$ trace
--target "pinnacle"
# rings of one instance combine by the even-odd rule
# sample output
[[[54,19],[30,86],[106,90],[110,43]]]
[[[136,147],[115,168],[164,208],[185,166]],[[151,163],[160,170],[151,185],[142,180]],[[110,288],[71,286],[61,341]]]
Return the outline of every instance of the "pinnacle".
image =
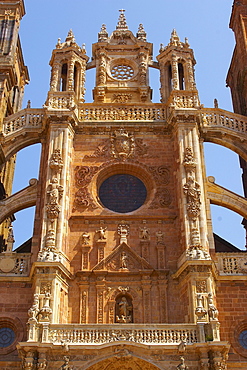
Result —
[[[117,26],[116,27],[117,30],[128,30],[128,26],[126,21],[125,14],[124,15],[125,10],[124,9],[120,9],[119,11],[120,13]]]
[[[72,29],[70,29],[67,36],[65,41],[70,41],[75,42],[75,39]]]

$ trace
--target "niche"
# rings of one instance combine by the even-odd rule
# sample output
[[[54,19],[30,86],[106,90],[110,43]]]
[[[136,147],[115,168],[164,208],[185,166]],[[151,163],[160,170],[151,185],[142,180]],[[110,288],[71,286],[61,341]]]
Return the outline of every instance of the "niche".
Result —
[[[123,294],[116,296],[115,305],[115,323],[133,323],[133,309],[132,298],[128,295],[121,295]]]

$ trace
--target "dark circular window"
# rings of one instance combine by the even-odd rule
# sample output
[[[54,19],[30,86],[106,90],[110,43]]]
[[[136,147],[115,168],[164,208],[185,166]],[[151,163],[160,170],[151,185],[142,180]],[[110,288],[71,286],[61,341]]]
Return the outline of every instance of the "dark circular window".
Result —
[[[239,335],[239,342],[240,344],[243,348],[247,349],[247,330],[242,331]]]
[[[5,348],[9,346],[14,342],[15,338],[15,333],[11,328],[7,327],[1,327],[0,330],[0,348]]]
[[[145,186],[143,182],[138,178],[132,175],[126,174],[116,174],[106,179],[101,185],[99,189],[99,197],[103,205],[107,208],[113,211],[121,213],[126,213],[131,212],[137,209],[142,206],[145,201],[147,195],[147,191]]]

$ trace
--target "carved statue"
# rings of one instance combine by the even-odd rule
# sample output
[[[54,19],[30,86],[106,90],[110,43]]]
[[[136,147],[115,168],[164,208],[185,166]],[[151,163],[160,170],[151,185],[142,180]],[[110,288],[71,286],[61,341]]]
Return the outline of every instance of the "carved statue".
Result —
[[[120,267],[121,269],[125,269],[129,268],[127,266],[127,262],[128,258],[126,253],[124,251],[121,253],[120,260]]]
[[[183,356],[180,357],[181,362],[177,367],[178,370],[189,370],[188,366],[185,365],[185,360]]]
[[[99,230],[95,231],[99,234],[99,239],[97,240],[105,240],[106,238],[105,233],[107,228],[106,227],[104,228],[101,226]]]
[[[163,244],[164,242],[164,233],[160,230],[157,232],[156,233],[157,244]]]
[[[145,227],[141,228],[140,229],[140,239],[144,240],[148,240],[149,238],[149,229]]]
[[[218,311],[216,307],[213,302],[213,297],[212,293],[208,293],[208,313],[210,321],[217,320],[218,320]]]
[[[131,314],[132,310],[132,306],[128,304],[127,298],[124,296],[123,296],[118,304],[118,311],[119,315],[116,316],[116,321],[122,323],[128,323],[132,321],[132,316]]]
[[[50,184],[49,184],[47,193],[49,196],[49,204],[52,205],[57,205],[59,201],[59,197],[60,198],[63,191],[63,186],[59,185],[58,180],[57,178],[53,178]]]
[[[124,242],[127,243],[127,237],[129,234],[129,227],[128,225],[120,224],[118,227],[118,233],[120,236],[120,244]]]
[[[82,239],[83,245],[89,245],[90,240],[90,236],[89,233],[85,232],[82,234]]]
[[[70,360],[68,356],[64,356],[64,364],[58,369],[61,370],[73,370],[73,367],[69,365],[69,360]]]

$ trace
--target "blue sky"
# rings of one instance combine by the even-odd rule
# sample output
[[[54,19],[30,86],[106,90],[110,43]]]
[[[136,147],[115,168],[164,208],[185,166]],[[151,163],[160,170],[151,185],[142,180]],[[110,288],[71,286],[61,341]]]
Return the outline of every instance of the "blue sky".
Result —
[[[119,9],[125,9],[127,21],[130,30],[135,34],[138,28],[139,23],[143,23],[147,35],[148,41],[154,43],[154,61],[162,42],[165,46],[169,41],[171,32],[174,27],[181,39],[188,38],[190,45],[194,50],[196,61],[196,81],[201,103],[208,107],[212,107],[214,98],[218,99],[219,107],[228,110],[232,110],[230,92],[226,85],[225,80],[234,45],[234,33],[228,28],[231,11],[232,0],[178,0],[174,1],[162,0],[157,0],[146,2],[139,0],[94,0],[90,2],[83,0],[25,0],[26,14],[21,23],[20,33],[25,62],[28,67],[31,81],[26,89],[23,105],[30,99],[33,108],[40,108],[44,104],[49,86],[50,72],[49,59],[59,37],[64,41],[69,29],[73,30],[78,45],[86,44],[87,55],[91,57],[91,44],[97,41],[97,35],[103,23],[105,23],[109,34],[115,29],[119,14]],[[207,174],[215,177],[217,183],[237,193],[242,194],[241,175],[239,168],[237,155],[224,148],[211,144],[206,144]],[[241,249],[245,243],[243,229],[240,225],[241,217],[221,207],[213,206],[214,231]],[[38,150],[30,148],[18,154],[16,177],[14,191],[26,186],[30,178],[37,177],[38,159]],[[25,226],[31,222],[25,212],[20,212],[16,214],[17,220],[14,224],[16,247],[31,236],[32,230]],[[159,76],[156,70],[152,70],[151,77],[151,86],[154,90],[153,101],[159,102]],[[88,71],[86,101],[92,102],[92,90],[94,86],[94,71]]]

